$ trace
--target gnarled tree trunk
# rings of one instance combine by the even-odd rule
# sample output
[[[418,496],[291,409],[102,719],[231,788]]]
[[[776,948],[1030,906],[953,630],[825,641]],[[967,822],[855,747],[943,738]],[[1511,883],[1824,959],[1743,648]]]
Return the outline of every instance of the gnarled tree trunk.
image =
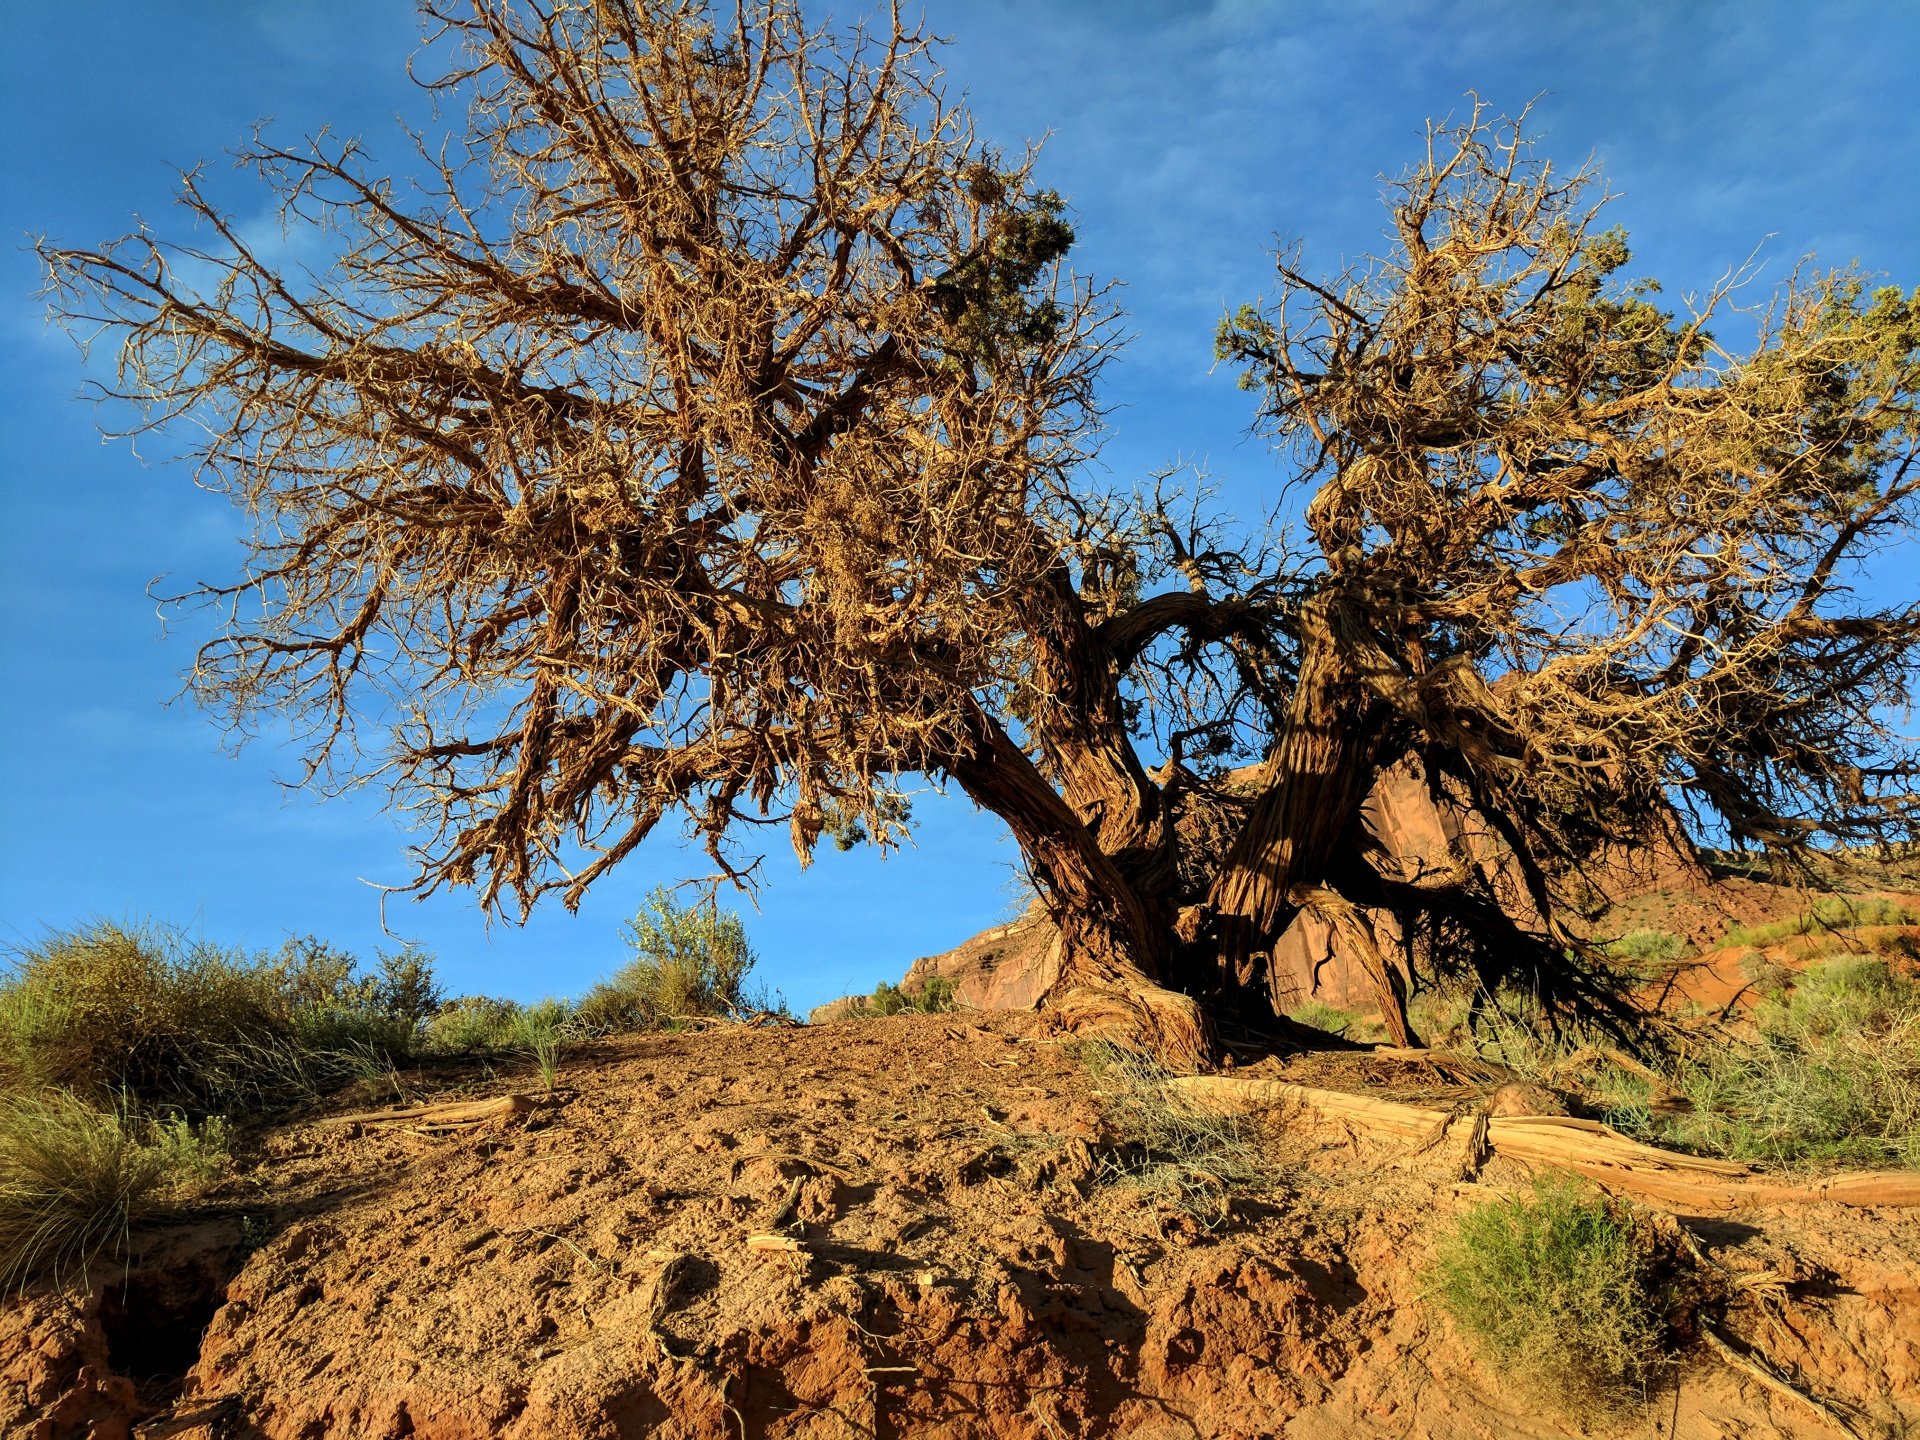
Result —
[[[1062,959],[1059,975],[1042,1004],[1076,1034],[1108,1038],[1150,1052],[1175,1069],[1200,1069],[1211,1058],[1214,1033],[1197,1001],[1167,987],[1172,937],[1166,897],[1142,886],[1103,850],[1094,827],[1083,821],[999,725],[981,713],[976,717],[974,745],[951,765],[951,772],[972,799],[1005,820],[1022,850],[1042,901],[1061,933]]]
[[[1301,666],[1284,727],[1259,773],[1260,794],[1229,851],[1209,895],[1219,988],[1275,1006],[1269,952],[1300,910],[1310,890],[1328,884],[1337,854],[1355,827],[1375,777],[1388,712],[1366,686],[1352,647],[1342,643],[1338,595],[1327,595],[1307,603],[1301,614]],[[1390,1029],[1404,1029],[1404,995],[1393,988],[1383,970],[1378,987]]]

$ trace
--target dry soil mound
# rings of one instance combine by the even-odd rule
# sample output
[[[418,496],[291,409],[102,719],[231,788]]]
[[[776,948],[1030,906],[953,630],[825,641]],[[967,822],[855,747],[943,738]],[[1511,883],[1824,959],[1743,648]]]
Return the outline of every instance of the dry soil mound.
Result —
[[[41,1293],[12,1301],[0,1328],[0,1433],[25,1436],[342,1437],[637,1437],[1188,1437],[1546,1437],[1568,1431],[1477,1365],[1419,1293],[1436,1220],[1520,1177],[1494,1169],[1472,1186],[1432,1155],[1281,1125],[1263,1141],[1272,1179],[1202,1220],[1119,1179],[1128,1154],[1086,1069],[1021,1015],[904,1017],[793,1029],[733,1029],[614,1042],[570,1057],[553,1102],[476,1127],[305,1122],[262,1135],[250,1169],[224,1191],[225,1220],[150,1238],[142,1264],[82,1298]],[[1728,1323],[1873,1431],[1920,1421],[1920,1222],[1907,1213],[1801,1206],[1701,1227],[1708,1251],[1732,1269],[1773,1276]],[[1641,1433],[1691,1437],[1834,1434],[1808,1409],[1702,1355],[1649,1405]],[[468,1078],[471,1094],[525,1089],[527,1077]]]

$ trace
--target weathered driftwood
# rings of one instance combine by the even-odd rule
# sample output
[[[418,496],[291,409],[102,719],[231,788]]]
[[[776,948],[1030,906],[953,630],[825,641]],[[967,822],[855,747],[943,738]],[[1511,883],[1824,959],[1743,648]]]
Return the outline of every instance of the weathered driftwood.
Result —
[[[1480,1116],[1252,1077],[1198,1076],[1173,1078],[1168,1084],[1192,1103],[1207,1109],[1232,1112],[1293,1109],[1322,1123],[1337,1124],[1378,1137],[1412,1140],[1425,1150],[1440,1145],[1458,1128],[1462,1144],[1481,1134],[1493,1153],[1531,1165],[1552,1165],[1582,1174],[1609,1190],[1626,1191],[1688,1213],[1728,1211],[1754,1205],[1823,1202],[1863,1206],[1920,1206],[1920,1173],[1895,1171],[1859,1173],[1791,1180],[1761,1176],[1743,1164],[1662,1150],[1633,1140],[1598,1122],[1562,1116]]]
[[[541,1103],[534,1096],[511,1094],[491,1099],[433,1103],[328,1117],[322,1123],[334,1125],[355,1124],[367,1125],[394,1124],[435,1127],[474,1124],[533,1112]]]

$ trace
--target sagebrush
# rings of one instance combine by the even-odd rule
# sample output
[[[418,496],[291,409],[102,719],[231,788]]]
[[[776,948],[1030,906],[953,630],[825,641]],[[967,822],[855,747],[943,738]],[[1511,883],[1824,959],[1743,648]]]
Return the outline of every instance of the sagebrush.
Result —
[[[1464,1212],[1440,1242],[1428,1279],[1430,1293],[1489,1364],[1541,1401],[1581,1419],[1617,1417],[1641,1402],[1667,1363],[1654,1251],[1648,1234],[1629,1211],[1590,1187],[1560,1175],[1538,1177],[1530,1193],[1480,1204]]]
[[[582,997],[576,1012],[577,1023],[589,1030],[611,1031],[655,1027],[686,1019],[738,1015],[752,1008],[744,986],[757,961],[738,916],[711,903],[684,905],[669,887],[656,888],[623,932],[634,958]]]

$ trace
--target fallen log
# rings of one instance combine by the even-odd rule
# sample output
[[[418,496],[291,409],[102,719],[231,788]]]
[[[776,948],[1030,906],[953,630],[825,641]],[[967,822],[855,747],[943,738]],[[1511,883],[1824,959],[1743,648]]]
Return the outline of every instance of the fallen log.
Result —
[[[1672,1152],[1636,1141],[1599,1122],[1566,1116],[1516,1115],[1490,1118],[1488,1139],[1495,1153],[1532,1163],[1604,1165],[1633,1170],[1681,1173],[1714,1177],[1742,1177],[1754,1174],[1752,1167],[1742,1163]]]
[[[1414,1140],[1422,1151],[1437,1147],[1460,1125],[1464,1144],[1484,1126],[1484,1143],[1493,1153],[1530,1165],[1551,1165],[1581,1174],[1608,1190],[1630,1192],[1686,1213],[1721,1212],[1759,1205],[1827,1202],[1858,1206],[1920,1206],[1920,1172],[1892,1171],[1855,1173],[1803,1179],[1757,1175],[1750,1165],[1672,1152],[1638,1142],[1599,1122],[1564,1116],[1481,1116],[1472,1111],[1449,1111],[1253,1077],[1195,1076],[1168,1080],[1169,1087],[1200,1108],[1231,1113],[1292,1109],[1321,1123],[1337,1124],[1382,1138]]]

